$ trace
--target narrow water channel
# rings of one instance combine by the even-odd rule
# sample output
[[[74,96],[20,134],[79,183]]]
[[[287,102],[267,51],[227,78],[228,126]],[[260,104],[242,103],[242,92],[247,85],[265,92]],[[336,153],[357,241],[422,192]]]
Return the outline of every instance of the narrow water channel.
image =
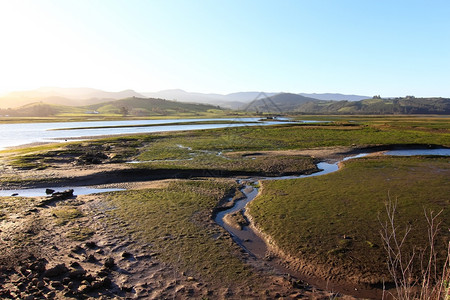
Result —
[[[251,255],[259,259],[266,260],[267,264],[270,264],[273,268],[282,273],[286,273],[297,278],[305,281],[320,288],[329,289],[345,294],[365,298],[378,298],[381,294],[381,290],[370,289],[362,287],[354,287],[340,284],[334,285],[328,282],[324,282],[319,279],[308,277],[287,268],[283,267],[279,259],[271,260],[267,260],[268,256],[268,247],[265,241],[249,226],[243,226],[241,230],[228,224],[224,221],[224,217],[235,212],[241,211],[245,214],[246,205],[254,199],[258,194],[257,182],[261,180],[276,180],[297,179],[301,178],[325,175],[339,170],[339,162],[366,156],[370,153],[362,153],[357,155],[346,157],[342,160],[332,164],[324,162],[318,163],[318,167],[321,171],[312,174],[295,176],[268,177],[247,179],[245,180],[238,179],[238,183],[245,184],[241,191],[245,196],[242,200],[238,200],[233,207],[220,212],[215,216],[214,220],[231,234],[234,241],[243,248]],[[408,150],[392,150],[382,153],[384,155],[405,156],[420,155],[433,155],[450,156],[450,149],[410,149]]]

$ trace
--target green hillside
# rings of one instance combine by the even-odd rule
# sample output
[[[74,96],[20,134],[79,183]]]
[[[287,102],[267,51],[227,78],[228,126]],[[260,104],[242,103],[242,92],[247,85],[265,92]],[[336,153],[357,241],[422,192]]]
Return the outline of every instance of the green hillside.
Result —
[[[180,114],[187,114],[207,112],[211,110],[216,110],[221,108],[211,105],[197,104],[185,103],[161,99],[149,98],[142,98],[132,97],[124,99],[87,106],[85,107],[86,109],[98,112],[102,114],[116,114],[136,116],[160,116]]]
[[[281,94],[257,101],[260,106],[254,105],[258,108],[264,110],[263,105],[258,102],[266,103],[266,109],[275,112],[280,112],[318,114],[450,114],[450,98],[416,98],[412,96],[408,96],[404,98],[384,99],[378,97],[357,101],[349,101],[345,100],[339,101],[333,101],[319,100],[286,93],[287,94]]]
[[[18,108],[10,109],[0,109],[0,116],[17,117],[52,117],[63,116],[67,117],[72,116],[89,116],[93,115],[102,116],[122,116],[139,117],[162,116],[185,116],[219,112],[223,110],[219,107],[211,105],[184,103],[160,99],[131,97],[125,99],[100,103],[98,104],[86,106],[71,106],[57,105],[40,102],[33,103],[22,106]]]

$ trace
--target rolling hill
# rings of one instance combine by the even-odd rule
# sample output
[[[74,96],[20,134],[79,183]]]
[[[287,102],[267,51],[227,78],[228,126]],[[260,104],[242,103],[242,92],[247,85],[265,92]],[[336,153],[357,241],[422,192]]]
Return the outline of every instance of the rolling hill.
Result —
[[[18,108],[0,109],[0,116],[21,117],[46,117],[70,115],[84,115],[133,116],[142,117],[180,115],[194,115],[221,110],[219,107],[211,105],[184,103],[160,99],[132,97],[124,99],[99,103],[87,106],[73,106],[57,105],[39,102],[24,105]]]
[[[450,114],[450,98],[417,98],[409,96],[404,98],[385,99],[377,98],[367,99],[356,101],[327,101],[308,98],[295,94],[279,94],[265,99],[261,99],[262,103],[274,103],[275,105],[263,107],[261,104],[254,106],[261,111],[298,113],[319,114]]]

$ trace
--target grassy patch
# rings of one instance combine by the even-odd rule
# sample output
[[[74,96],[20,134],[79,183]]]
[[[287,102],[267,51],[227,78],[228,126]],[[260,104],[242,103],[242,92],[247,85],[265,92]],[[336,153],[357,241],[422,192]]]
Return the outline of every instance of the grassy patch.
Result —
[[[386,259],[379,232],[381,228],[378,217],[384,220],[384,204],[388,197],[397,198],[399,203],[399,212],[397,218],[400,229],[410,224],[413,228],[411,233],[407,251],[411,251],[414,245],[422,250],[427,244],[427,228],[423,209],[438,211],[444,209],[442,216],[442,229],[438,244],[440,254],[444,255],[446,244],[449,240],[448,229],[450,225],[450,187],[448,183],[450,171],[448,158],[414,157],[383,157],[381,158],[365,158],[347,162],[342,170],[328,175],[297,180],[269,181],[263,183],[263,192],[250,205],[250,212],[259,226],[272,237],[280,247],[293,256],[297,256],[325,265],[338,267],[342,270],[359,270],[368,277],[362,279],[370,282],[383,275],[387,276]]]
[[[70,221],[80,217],[83,215],[81,211],[75,207],[67,206],[61,206],[52,210],[52,212],[56,220],[55,220],[58,225],[63,225],[69,222]]]
[[[181,269],[198,275],[210,280],[230,284],[235,281],[247,280],[251,273],[250,268],[236,257],[240,250],[229,237],[223,235],[223,230],[211,220],[211,211],[223,197],[236,188],[236,184],[232,181],[216,181],[202,180],[200,181],[179,181],[170,184],[167,188],[159,189],[120,192],[109,194],[108,199],[116,209],[111,211],[113,216],[126,222],[129,228],[138,238],[151,245],[159,254],[159,259],[178,265]]]
[[[70,228],[68,234],[67,232],[67,237],[72,240],[77,241],[83,241],[88,239],[93,236],[93,235],[95,232],[94,230],[88,227],[82,226],[76,226],[71,228]]]

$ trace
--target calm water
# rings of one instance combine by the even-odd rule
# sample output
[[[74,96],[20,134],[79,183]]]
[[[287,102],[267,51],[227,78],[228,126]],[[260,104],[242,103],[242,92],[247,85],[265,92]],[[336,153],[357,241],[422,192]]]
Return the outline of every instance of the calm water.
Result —
[[[48,187],[58,192],[62,192],[69,189],[74,189],[74,195],[85,195],[90,194],[108,192],[121,191],[125,189],[111,188],[95,188],[84,186],[80,187]],[[32,188],[30,189],[26,189],[4,190],[0,190],[0,196],[4,197],[11,196],[14,194],[21,197],[30,197],[49,196],[45,192],[47,188]]]
[[[188,125],[170,125],[170,123],[204,121],[215,121],[219,122],[224,121],[257,122],[260,118],[242,118],[238,119],[177,119],[155,120],[105,121],[75,122],[70,122],[9,124],[0,124],[0,150],[11,147],[40,142],[62,142],[68,139],[77,139],[81,140],[85,137],[91,137],[107,135],[143,133],[149,133],[165,131],[194,130],[203,129],[223,128],[241,126],[267,125],[280,124],[276,121],[261,121],[255,124],[251,123],[241,124],[210,124]],[[100,127],[111,126],[136,126],[138,125],[159,125],[161,126],[143,127],[102,128]],[[81,129],[80,127],[98,127],[90,129]],[[68,128],[80,128],[73,130]]]

